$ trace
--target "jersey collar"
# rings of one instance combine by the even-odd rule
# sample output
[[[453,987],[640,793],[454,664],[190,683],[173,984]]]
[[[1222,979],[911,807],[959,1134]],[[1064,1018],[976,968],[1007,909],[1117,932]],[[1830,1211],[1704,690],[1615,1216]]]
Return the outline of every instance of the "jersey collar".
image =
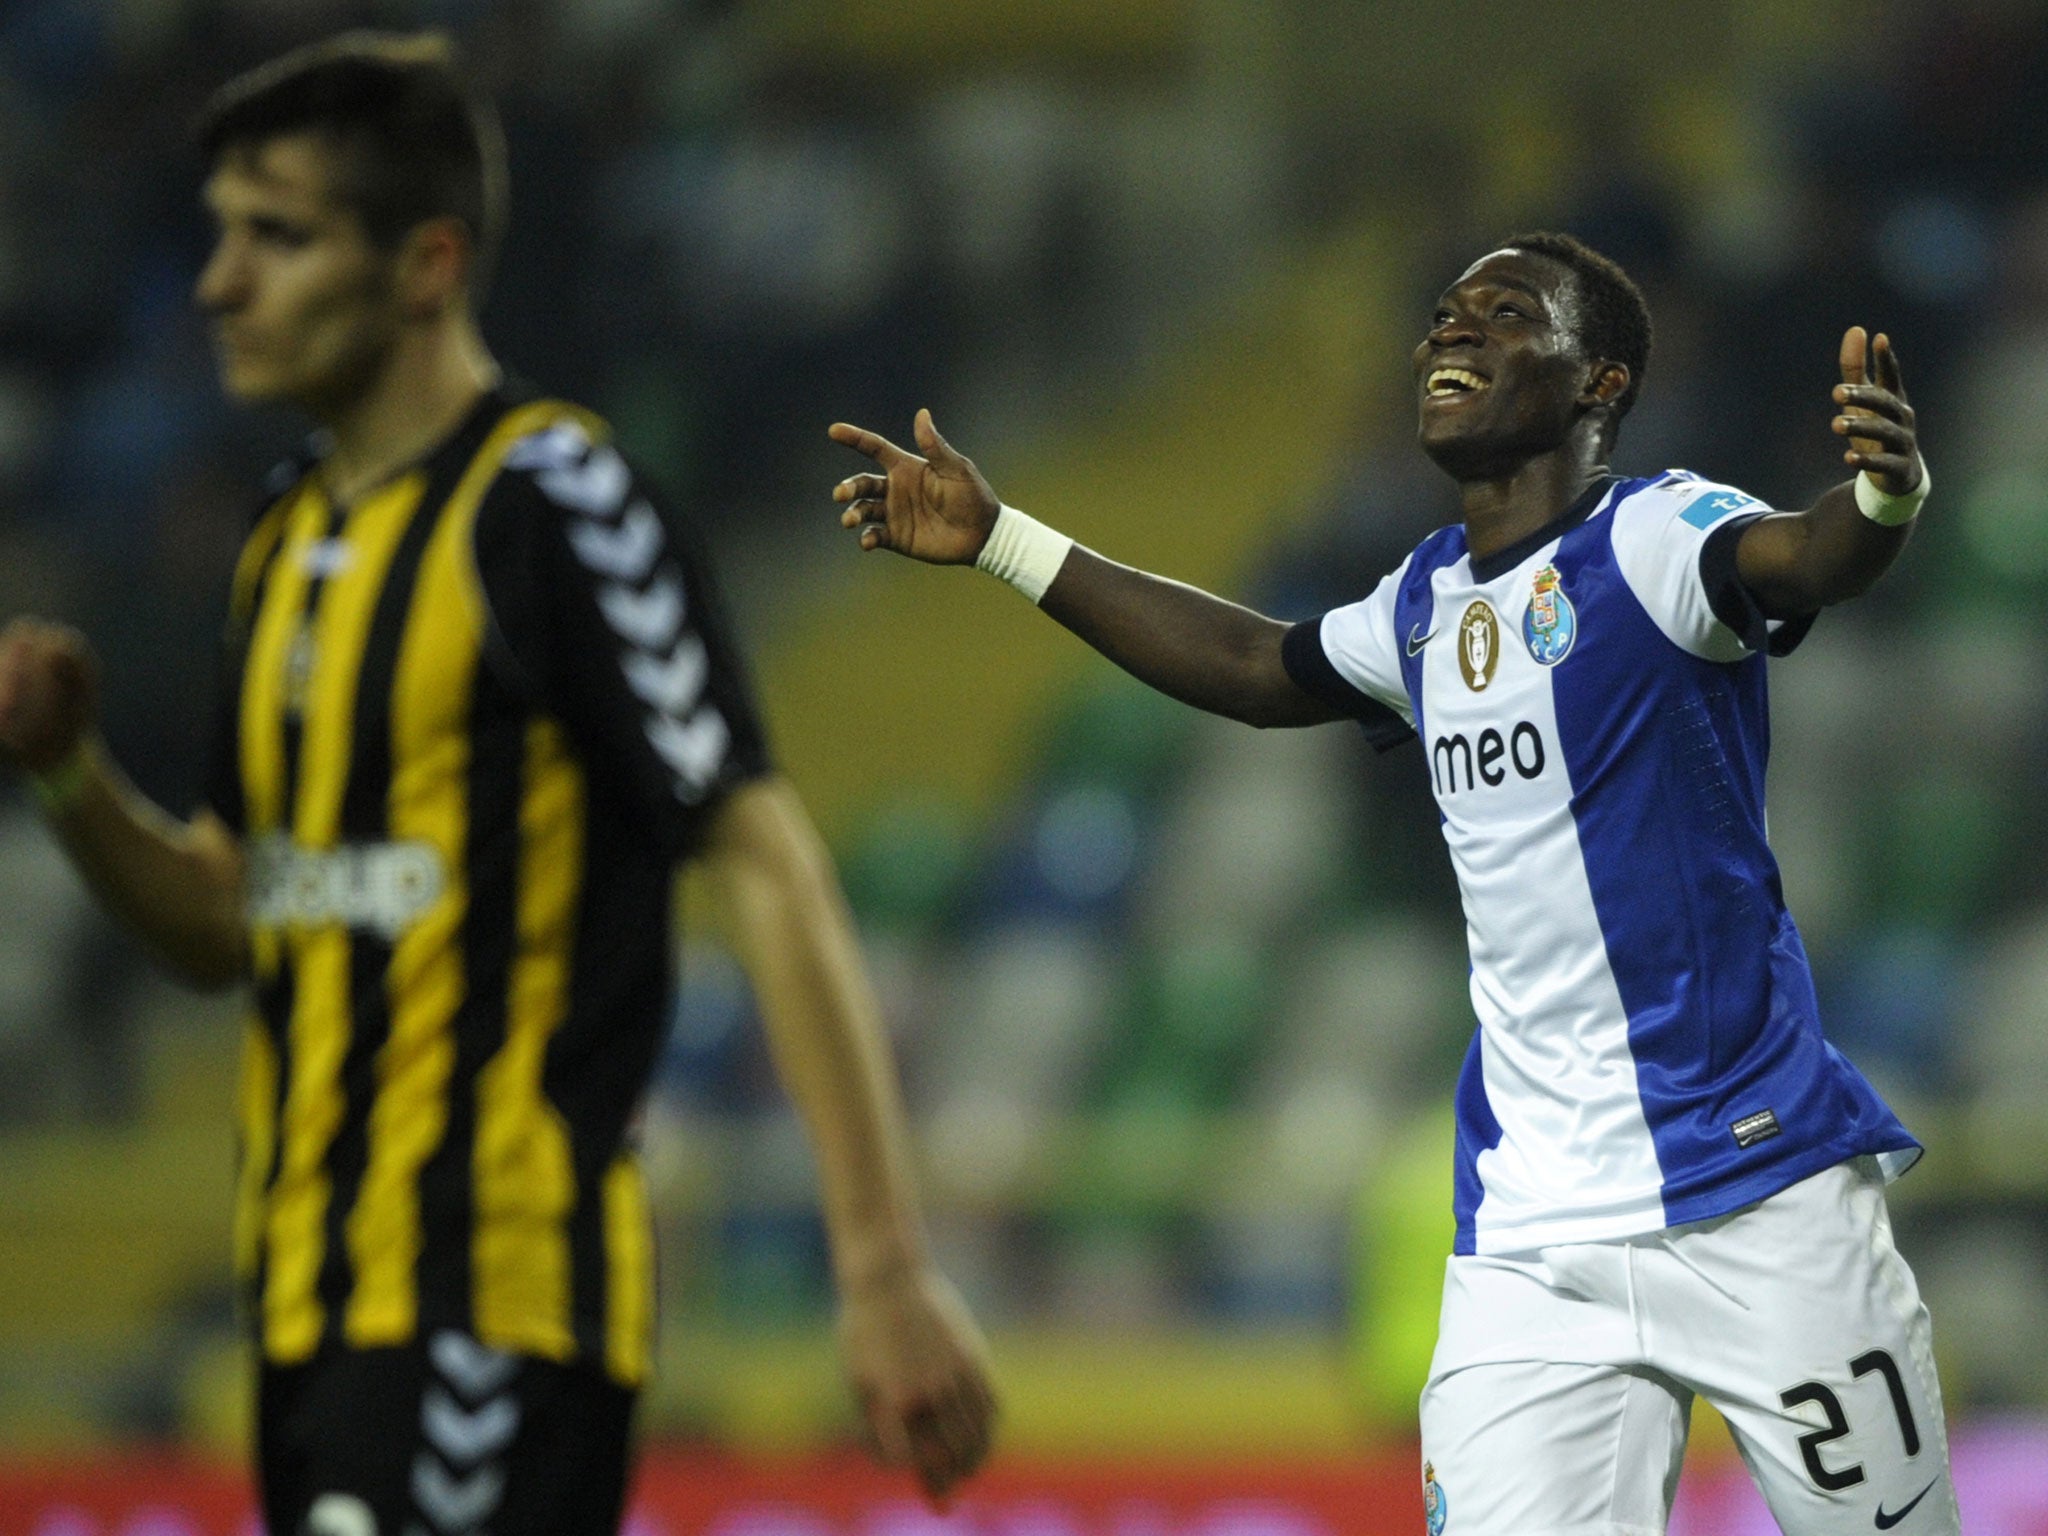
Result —
[[[1512,570],[1539,549],[1586,521],[1595,511],[1619,477],[1607,474],[1595,480],[1558,517],[1508,546],[1485,557],[1471,557],[1470,568],[1475,582],[1485,584]]]
[[[532,386],[522,379],[502,375],[499,381],[481,393],[461,419],[446,435],[409,462],[396,466],[379,481],[357,496],[352,505],[358,506],[400,478],[422,470],[431,479],[443,478],[467,463],[505,412],[539,396]],[[308,473],[317,473],[332,447],[331,436],[322,428],[308,436],[299,463],[298,481]],[[321,495],[328,495],[322,484]]]

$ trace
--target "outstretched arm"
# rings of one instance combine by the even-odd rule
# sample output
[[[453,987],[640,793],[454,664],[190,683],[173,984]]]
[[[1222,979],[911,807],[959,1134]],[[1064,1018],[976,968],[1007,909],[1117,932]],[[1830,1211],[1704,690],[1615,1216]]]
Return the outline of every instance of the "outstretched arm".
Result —
[[[1887,335],[1868,340],[1861,326],[1845,332],[1840,353],[1842,381],[1832,392],[1840,411],[1832,423],[1835,433],[1850,438],[1843,460],[1870,483],[1864,494],[1881,515],[1905,514],[1902,522],[1881,522],[1859,506],[1856,480],[1832,488],[1809,510],[1763,516],[1743,531],[1737,550],[1737,573],[1767,617],[1791,619],[1862,594],[1888,569],[1908,539],[1917,502],[1901,502],[1891,511],[1891,499],[1911,497],[1925,485],[1925,469],[1918,452],[1914,413],[1906,401],[1898,359]]]
[[[922,458],[869,431],[843,423],[830,428],[832,439],[869,455],[881,472],[853,475],[835,488],[834,499],[846,505],[841,525],[857,530],[863,550],[889,549],[932,564],[980,564],[1007,576],[1017,562],[1047,566],[1019,583],[1046,613],[1141,681],[1197,708],[1259,726],[1305,726],[1338,718],[1336,712],[1295,685],[1282,664],[1281,641],[1289,626],[1192,587],[1122,566],[1076,544],[1060,553],[1064,541],[1001,504],[977,469],[939,436],[928,411],[919,411],[914,427]],[[1000,560],[989,559],[992,538]]]
[[[718,808],[704,856],[713,891],[756,992],[779,1077],[799,1108],[816,1150],[840,1310],[840,1348],[869,1433],[886,1462],[914,1466],[928,1494],[938,1502],[978,1466],[988,1449],[995,1407],[982,1341],[960,1300],[929,1259],[911,1178],[902,1107],[879,1015],[831,861],[795,791],[774,777],[743,784]]]
[[[242,850],[227,826],[208,812],[181,823],[133,788],[97,736],[97,665],[83,637],[66,627],[19,619],[0,634],[0,757],[33,779],[48,818],[74,864],[105,905],[175,971],[202,988],[226,986],[246,974],[247,959]]]

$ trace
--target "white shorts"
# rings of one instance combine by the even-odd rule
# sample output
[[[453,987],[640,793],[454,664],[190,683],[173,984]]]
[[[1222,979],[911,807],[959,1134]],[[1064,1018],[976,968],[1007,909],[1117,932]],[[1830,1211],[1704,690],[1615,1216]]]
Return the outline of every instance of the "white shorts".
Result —
[[[1420,1409],[1430,1536],[1659,1536],[1666,1528],[1696,1392],[1720,1410],[1772,1514],[1787,1536],[1958,1535],[1959,1525],[1927,1312],[1893,1242],[1876,1160],[1863,1157],[1834,1167],[1728,1216],[1624,1240],[1548,1247],[1524,1256],[1455,1256],[1448,1264],[1438,1344]]]

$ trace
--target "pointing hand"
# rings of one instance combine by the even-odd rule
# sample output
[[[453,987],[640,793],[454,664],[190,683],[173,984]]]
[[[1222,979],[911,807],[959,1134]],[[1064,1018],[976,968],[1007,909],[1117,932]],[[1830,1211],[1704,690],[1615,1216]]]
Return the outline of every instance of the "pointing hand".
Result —
[[[938,432],[927,409],[918,411],[914,425],[916,440],[925,457],[910,453],[877,434],[843,422],[829,428],[831,439],[865,453],[881,471],[853,475],[834,488],[834,500],[845,505],[841,526],[856,530],[863,550],[885,548],[932,564],[971,563],[979,555],[1000,510],[1000,501],[972,462],[953,449]]]

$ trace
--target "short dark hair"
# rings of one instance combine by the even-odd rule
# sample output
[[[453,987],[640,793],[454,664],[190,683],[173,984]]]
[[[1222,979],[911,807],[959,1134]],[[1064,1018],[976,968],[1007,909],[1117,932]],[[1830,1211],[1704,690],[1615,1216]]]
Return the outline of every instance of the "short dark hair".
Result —
[[[474,252],[470,297],[477,302],[487,285],[505,223],[506,175],[503,131],[491,102],[469,79],[452,41],[444,34],[352,31],[306,45],[236,77],[213,94],[196,123],[199,148],[210,166],[229,150],[301,131],[327,135],[343,153],[341,196],[356,210],[370,239],[391,250],[423,220],[456,217],[468,227]]]
[[[1584,309],[1579,318],[1579,341],[1591,356],[1623,363],[1632,375],[1626,389],[1611,403],[1606,442],[1611,445],[1622,419],[1633,405],[1645,374],[1652,343],[1652,326],[1648,306],[1639,287],[1619,264],[1569,234],[1541,231],[1520,234],[1503,241],[1500,247],[1544,256],[1573,271]]]

